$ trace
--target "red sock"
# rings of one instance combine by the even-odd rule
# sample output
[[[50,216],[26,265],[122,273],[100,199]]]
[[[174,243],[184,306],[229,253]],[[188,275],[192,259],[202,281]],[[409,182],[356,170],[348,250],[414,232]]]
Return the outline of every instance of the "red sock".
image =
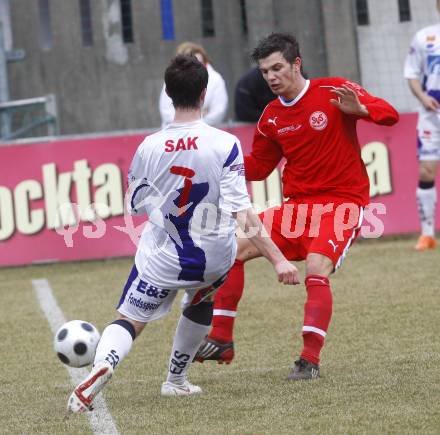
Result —
[[[226,280],[215,296],[212,328],[209,337],[222,343],[233,341],[233,328],[238,304],[242,296],[244,285],[244,264],[241,260],[236,260],[230,271]]]
[[[303,334],[304,347],[300,357],[315,364],[319,364],[320,358],[320,353],[323,346],[326,333],[331,319],[332,311],[332,295],[328,278],[317,275],[308,275],[305,281],[307,292],[307,299],[305,304]]]

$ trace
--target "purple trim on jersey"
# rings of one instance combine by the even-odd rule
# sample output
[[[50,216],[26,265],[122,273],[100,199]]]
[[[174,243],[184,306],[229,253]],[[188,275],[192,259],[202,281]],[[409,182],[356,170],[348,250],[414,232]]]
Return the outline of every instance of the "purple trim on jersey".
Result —
[[[167,216],[178,232],[181,243],[176,242],[170,234],[169,235],[175,246],[178,256],[180,265],[182,269],[178,276],[178,280],[189,281],[197,281],[204,282],[204,274],[206,267],[206,258],[205,253],[200,247],[196,246],[191,238],[189,230],[190,222],[193,216],[194,211],[196,207],[209,192],[209,183],[200,183],[191,185],[190,194],[188,200],[189,207],[184,213],[179,216],[175,216],[171,214]],[[177,189],[180,194],[173,202],[178,206],[183,189]]]
[[[440,67],[440,55],[436,54],[432,54],[427,56],[427,69],[426,73],[423,78],[422,84],[422,88],[424,91],[428,91],[428,95],[432,96],[434,98],[440,103],[440,90],[436,89],[428,89],[426,84],[429,76],[438,75],[438,70]]]
[[[428,90],[428,95],[436,99],[437,102],[440,102],[440,90],[430,90],[429,92]]]
[[[422,142],[419,136],[417,136],[417,155],[419,159],[420,157],[420,155],[422,146]]]
[[[147,183],[137,186],[133,193],[130,204],[131,204],[131,209],[135,212],[137,213],[137,209],[135,207],[135,202],[134,204],[135,197],[140,190],[144,187],[149,187],[151,186]],[[146,179],[143,180],[147,181]]]
[[[121,306],[125,299],[125,297],[133,282],[137,277],[138,276],[138,272],[135,264],[133,266],[123,290],[119,303],[117,307],[118,308]]]
[[[239,150],[237,144],[235,143],[225,163],[224,163],[223,167],[227,167],[231,165],[238,156],[239,154]]]
[[[290,100],[285,99],[285,98],[280,95],[279,98],[282,102],[282,103],[286,104],[290,104],[296,99],[294,98]]]
[[[437,69],[440,64],[440,55],[436,54],[432,54],[427,56],[427,75],[436,74],[437,76],[436,71]]]

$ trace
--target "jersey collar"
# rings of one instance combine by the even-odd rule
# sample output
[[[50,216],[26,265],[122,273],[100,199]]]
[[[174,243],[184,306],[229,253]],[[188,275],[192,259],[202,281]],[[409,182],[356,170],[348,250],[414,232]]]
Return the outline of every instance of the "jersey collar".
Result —
[[[197,120],[186,122],[172,122],[168,124],[164,127],[165,129],[172,128],[185,128],[189,127],[198,126],[203,123],[203,119],[199,119]]]
[[[290,100],[286,100],[281,96],[278,97],[282,105],[287,106],[292,106],[298,102],[303,96],[307,91],[310,85],[310,80],[307,79],[304,87],[301,91],[294,99]]]

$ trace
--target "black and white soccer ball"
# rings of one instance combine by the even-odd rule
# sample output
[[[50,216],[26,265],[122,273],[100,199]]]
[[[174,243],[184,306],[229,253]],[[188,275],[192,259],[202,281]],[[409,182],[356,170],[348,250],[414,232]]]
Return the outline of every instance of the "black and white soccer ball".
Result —
[[[100,339],[100,334],[95,326],[88,322],[80,320],[72,320],[62,325],[55,334],[54,341],[54,349],[59,359],[65,364],[72,367],[83,367],[93,363],[97,345]]]

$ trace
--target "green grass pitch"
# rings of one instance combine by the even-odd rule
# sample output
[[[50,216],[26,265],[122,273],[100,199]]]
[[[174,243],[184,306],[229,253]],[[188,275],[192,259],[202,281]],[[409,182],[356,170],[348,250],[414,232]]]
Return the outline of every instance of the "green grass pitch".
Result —
[[[301,331],[305,290],[304,285],[292,287],[279,285],[269,264],[264,260],[253,261],[246,266],[246,286],[236,323],[236,358],[229,367],[212,363],[192,364],[189,379],[203,388],[204,393],[201,397],[165,398],[160,397],[160,385],[165,379],[169,352],[180,308],[178,296],[170,316],[149,325],[135,343],[132,352],[118,368],[104,392],[108,407],[121,434],[359,434],[438,434],[440,430],[440,343],[439,284],[440,250],[423,253],[412,252],[413,239],[360,242],[353,247],[341,269],[331,279],[334,296],[334,313],[321,363],[322,378],[316,381],[288,383],[285,378],[301,347]],[[101,331],[114,316],[114,310],[132,263],[131,259],[1,269],[0,274],[0,327],[1,333],[0,406],[0,434],[92,434],[87,418],[82,415],[63,421],[66,402],[72,389],[68,373],[52,351],[52,333],[36,299],[31,279],[47,278],[66,319],[82,319],[94,323]]]

